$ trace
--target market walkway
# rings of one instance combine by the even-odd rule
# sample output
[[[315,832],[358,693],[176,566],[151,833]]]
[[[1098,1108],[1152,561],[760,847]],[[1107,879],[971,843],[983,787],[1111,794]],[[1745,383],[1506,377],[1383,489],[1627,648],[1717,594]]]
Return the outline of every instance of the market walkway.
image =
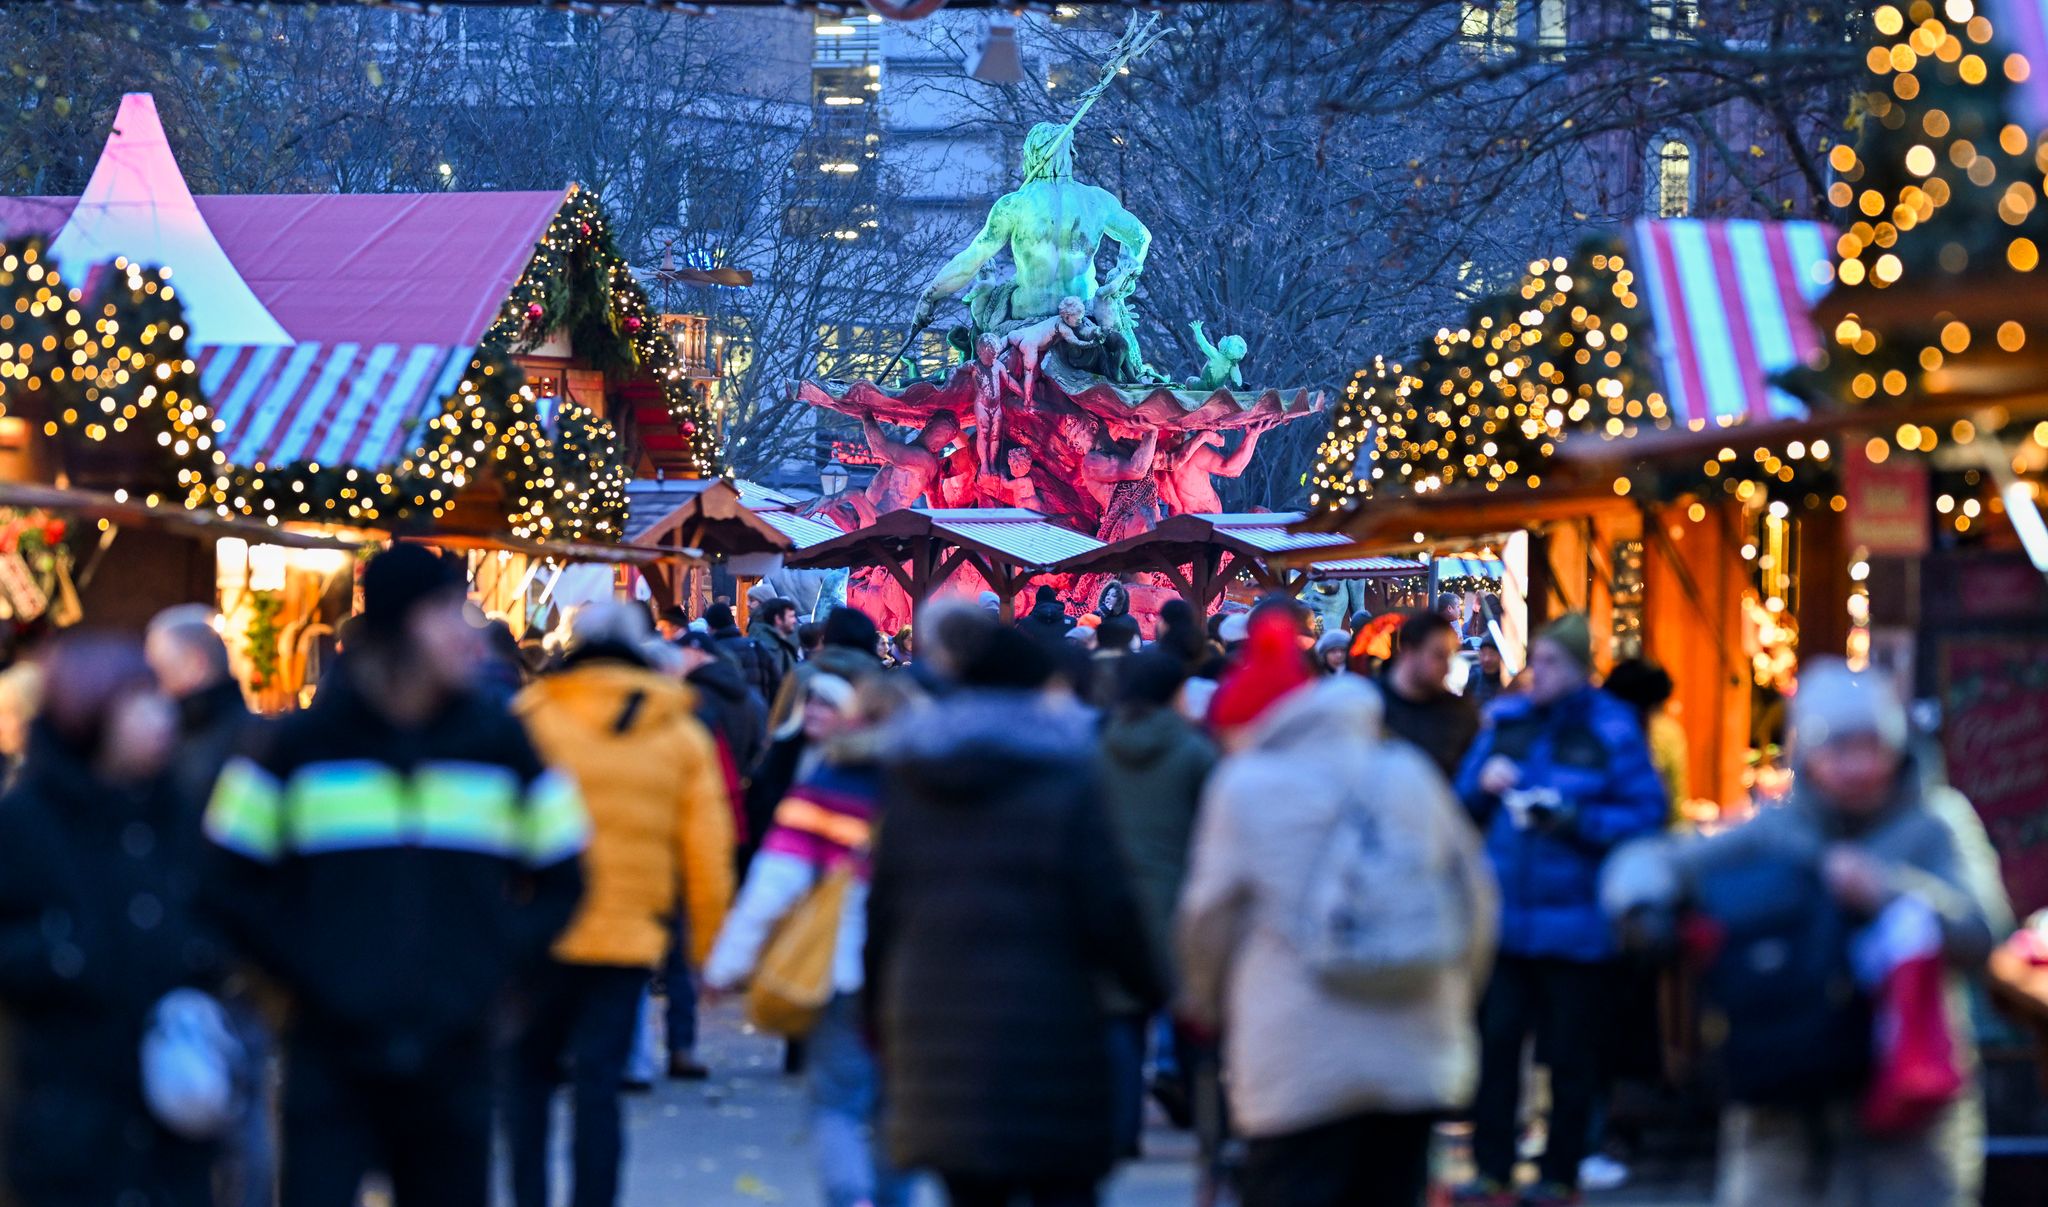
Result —
[[[762,1207],[817,1207],[818,1199],[805,1144],[802,1082],[781,1075],[779,1044],[743,1033],[734,1010],[727,1006],[709,1016],[701,1055],[716,1073],[706,1084],[660,1083],[652,1094],[628,1099],[628,1166],[622,1207]],[[1107,1207],[1186,1207],[1192,1200],[1191,1141],[1184,1135],[1160,1130],[1147,1138],[1152,1158],[1125,1168],[1112,1188]],[[1599,1207],[1706,1207],[1703,1194],[1624,1192],[1588,1198]],[[927,1192],[918,1207],[938,1207],[938,1195]]]

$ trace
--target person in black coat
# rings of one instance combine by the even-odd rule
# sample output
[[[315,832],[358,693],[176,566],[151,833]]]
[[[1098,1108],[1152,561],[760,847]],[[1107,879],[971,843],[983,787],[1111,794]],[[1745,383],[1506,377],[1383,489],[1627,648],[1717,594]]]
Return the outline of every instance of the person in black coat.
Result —
[[[1054,670],[1050,654],[1028,636],[991,624],[960,670],[961,690],[934,707],[906,716],[885,740],[883,812],[869,900],[866,989],[888,1086],[887,1139],[896,1164],[939,1173],[954,1205],[1092,1204],[1117,1155],[1112,1066],[1103,988],[1114,984],[1148,1011],[1162,1003],[1164,987],[1102,799],[1094,765],[1089,713],[1043,691]]]
[[[1458,645],[1456,628],[1441,613],[1417,611],[1407,617],[1397,631],[1395,653],[1378,680],[1383,699],[1385,728],[1389,733],[1422,749],[1450,781],[1456,779],[1462,761],[1479,733],[1478,712],[1472,701],[1451,693],[1445,683]]]
[[[21,1207],[193,1207],[210,1202],[211,1147],[178,1137],[154,1120],[144,1099],[139,1051],[153,1006],[174,988],[213,985],[222,964],[220,946],[196,918],[198,824],[162,775],[172,756],[176,720],[170,702],[158,692],[137,643],[107,637],[73,637],[51,650],[44,715],[34,724],[22,776],[0,803],[0,1003],[11,1016],[17,1102],[8,1128],[6,1168]]]

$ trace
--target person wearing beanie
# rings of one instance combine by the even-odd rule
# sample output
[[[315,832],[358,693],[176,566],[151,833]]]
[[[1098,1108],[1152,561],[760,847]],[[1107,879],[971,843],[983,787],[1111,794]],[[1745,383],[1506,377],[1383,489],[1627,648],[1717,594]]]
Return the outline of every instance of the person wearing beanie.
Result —
[[[908,1207],[910,1182],[882,1153],[875,1125],[885,1095],[861,1007],[870,849],[881,806],[880,729],[895,713],[915,707],[921,697],[909,675],[866,675],[858,685],[833,673],[815,670],[809,675],[801,723],[809,746],[808,768],[777,807],[759,854],[749,868],[741,892],[704,968],[705,984],[719,991],[737,991],[753,974],[774,931],[829,873],[844,866],[853,874],[838,921],[831,962],[832,998],[804,1039],[810,1083],[811,1138],[826,1207]]]
[[[1327,677],[1285,694],[1248,725],[1209,783],[1202,800],[1177,922],[1183,1009],[1198,1029],[1220,1029],[1231,1127],[1245,1142],[1240,1201],[1257,1207],[1415,1207],[1425,1201],[1434,1123],[1469,1102],[1477,1059],[1475,1008],[1493,946],[1494,886],[1480,842],[1442,776],[1414,746],[1382,734],[1379,691],[1361,675]],[[1436,902],[1447,943],[1397,986],[1345,985],[1309,956],[1316,885],[1330,875],[1386,881],[1398,877],[1397,895]],[[1368,908],[1348,917],[1351,940],[1376,951],[1399,945],[1418,915]],[[1397,868],[1344,861],[1342,835],[1356,831],[1385,837],[1382,850],[1408,852]],[[1261,653],[1264,616],[1256,616],[1251,640],[1255,659]]]
[[[1287,607],[1263,606],[1252,613],[1235,615],[1231,620],[1243,619],[1246,634],[1235,662],[1226,670],[1208,704],[1207,723],[1226,751],[1233,750],[1241,732],[1276,702],[1313,681],[1315,675],[1302,648],[1297,616]]]
[[[652,636],[641,607],[603,600],[578,612],[560,669],[527,687],[513,704],[544,758],[574,779],[590,814],[585,898],[546,962],[522,978],[526,1012],[510,1058],[504,1112],[515,1207],[548,1207],[553,1092],[568,1068],[574,1117],[573,1202],[580,1207],[609,1207],[617,1201],[624,1142],[619,1100],[644,989],[670,945],[671,918],[691,940],[691,958],[702,964],[733,891],[734,819],[723,768],[712,739],[694,714],[695,694],[676,677],[655,671],[644,651]]]
[[[1553,1105],[1537,1186],[1518,1202],[1541,1207],[1575,1202],[1591,1117],[1601,1082],[1599,1066],[1601,1008],[1617,950],[1597,893],[1601,863],[1621,843],[1662,830],[1669,805],[1633,708],[1591,685],[1591,640],[1585,617],[1571,614],[1544,627],[1531,646],[1529,691],[1497,700],[1457,774],[1457,792],[1481,829],[1501,890],[1500,954],[1482,1004],[1480,1081],[1473,1111],[1476,1182],[1460,1190],[1454,1201],[1487,1207],[1517,1203],[1512,1183],[1519,1129],[1524,1047],[1532,1035],[1544,1035]]]
[[[771,745],[753,775],[745,796],[749,838],[743,849],[746,859],[752,859],[778,805],[799,777],[814,749],[804,732],[804,715],[811,682],[816,675],[830,674],[857,687],[884,668],[878,653],[881,633],[873,619],[859,609],[844,605],[834,608],[821,623],[821,645],[817,655],[800,664],[770,708],[768,723]]]
[[[574,778],[546,767],[515,717],[474,691],[473,677],[484,637],[469,613],[458,566],[419,546],[400,544],[374,556],[361,571],[362,622],[310,708],[277,720],[251,752],[228,761],[206,812],[205,829],[221,864],[209,881],[225,928],[292,1001],[285,1049],[279,1203],[284,1207],[341,1202],[373,1171],[388,1175],[396,1203],[486,1207],[488,1195],[496,1008],[514,975],[537,967],[578,906],[588,822]]]
[[[1349,634],[1341,631],[1325,632],[1317,640],[1313,653],[1314,660],[1318,673],[1330,675],[1346,673],[1348,660]]]
[[[704,616],[709,634],[718,644],[720,652],[739,670],[751,688],[769,705],[777,700],[785,680],[781,651],[770,651],[758,637],[745,636],[738,627],[731,605],[719,601],[706,609]]]
[[[1853,925],[1860,926],[1898,907],[1932,921],[1945,976],[1947,1023],[1966,1085],[1933,1119],[1899,1134],[1874,1137],[1857,1123],[1862,1086],[1845,1086],[1830,1099],[1792,1108],[1733,1101],[1723,1112],[1719,1202],[1739,1207],[1855,1202],[1863,1207],[1961,1207],[1981,1201],[1984,1122],[1974,1035],[1965,987],[1980,974],[1996,940],[2014,926],[1995,853],[1973,806],[1952,787],[1928,784],[1910,757],[1908,717],[1894,688],[1876,673],[1854,673],[1839,659],[1821,657],[1803,665],[1790,706],[1790,753],[1794,775],[1788,798],[1737,827],[1703,840],[1668,839],[1635,845],[1618,853],[1605,873],[1601,900],[1626,934],[1658,934],[1681,906],[1698,907],[1700,886],[1747,868],[1741,883],[1748,894],[1775,890],[1759,882],[1754,869],[1818,880]]]
[[[1027,616],[1015,624],[1018,631],[1042,642],[1056,642],[1065,638],[1075,624],[1074,620],[1069,616],[1056,588],[1042,585],[1036,589],[1033,607]]]

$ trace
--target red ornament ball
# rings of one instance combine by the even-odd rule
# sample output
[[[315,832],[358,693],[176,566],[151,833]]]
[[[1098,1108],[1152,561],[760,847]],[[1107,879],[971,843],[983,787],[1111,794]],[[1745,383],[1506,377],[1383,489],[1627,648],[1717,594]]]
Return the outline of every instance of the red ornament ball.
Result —
[[[694,436],[697,431],[697,426],[693,421],[685,420],[681,425],[681,430],[685,436]]]
[[[538,321],[543,317],[545,312],[543,306],[537,302],[533,302],[527,308],[527,316],[530,321]]]
[[[640,331],[644,325],[642,320],[636,316],[627,316],[624,321],[624,326],[627,331],[636,333]]]
[[[580,233],[585,236],[590,236],[592,228],[587,221],[579,222]]]

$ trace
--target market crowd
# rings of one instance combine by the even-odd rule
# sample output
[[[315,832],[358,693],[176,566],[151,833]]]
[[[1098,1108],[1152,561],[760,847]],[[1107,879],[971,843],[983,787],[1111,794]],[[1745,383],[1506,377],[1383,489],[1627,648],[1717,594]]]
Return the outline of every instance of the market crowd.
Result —
[[[955,1207],[1093,1204],[1116,1163],[1138,1153],[1148,1098],[1199,1134],[1203,1183],[1253,1207],[1423,1204],[1444,1123],[1469,1122],[1471,1175],[1451,1196],[1474,1207],[1566,1205],[1626,1163],[1612,1087],[1656,1035],[1659,970],[1691,966],[1723,1053],[1719,1200],[1734,1207],[1975,1203],[1983,1126],[1961,987],[2010,923],[1984,832],[1967,804],[1913,761],[1907,716],[1886,686],[1824,659],[1806,666],[1791,712],[1791,797],[1708,837],[1680,836],[1685,759],[1662,670],[1633,660],[1596,679],[1595,638],[1579,614],[1541,628],[1522,667],[1504,666],[1496,628],[1436,608],[1315,628],[1291,599],[1212,619],[1171,603],[1147,643],[1131,615],[1074,619],[1050,590],[1014,625],[991,597],[935,603],[897,635],[846,606],[807,621],[789,600],[717,601],[698,616],[615,601],[584,605],[541,642],[477,615],[454,564],[404,544],[368,561],[337,658],[302,711],[251,717],[209,613],[174,608],[136,640],[67,634],[0,675],[0,745],[10,786],[0,804],[1,1197],[23,1207],[352,1206],[373,1177],[404,1207],[484,1207],[500,1175],[517,1207],[549,1203],[551,1102],[567,1087],[574,1205],[608,1207],[619,1199],[622,1093],[654,1077],[700,1078],[695,1009],[706,995],[736,995],[808,1082],[817,1178],[831,1207],[904,1205],[915,1177],[935,1178]],[[1917,972],[1937,1006],[1900,1026],[1895,986]]]

